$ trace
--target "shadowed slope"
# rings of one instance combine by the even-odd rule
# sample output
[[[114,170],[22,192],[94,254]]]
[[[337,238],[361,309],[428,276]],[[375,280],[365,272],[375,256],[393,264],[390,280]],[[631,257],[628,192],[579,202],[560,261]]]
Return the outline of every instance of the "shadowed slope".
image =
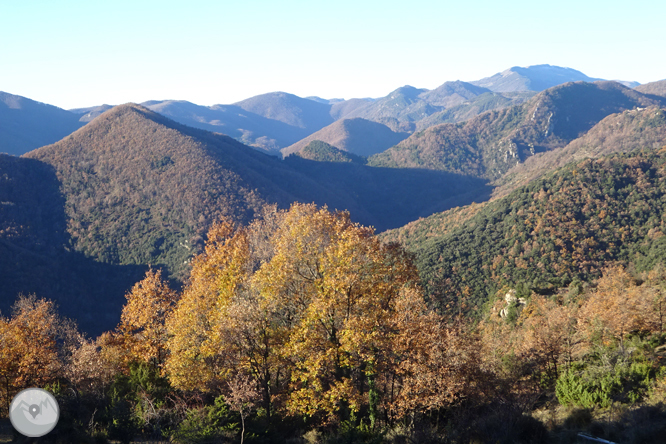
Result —
[[[125,301],[124,294],[144,274],[145,266],[125,266],[97,263],[81,254],[71,251],[65,211],[65,200],[60,191],[60,184],[52,167],[39,161],[0,154],[0,283],[0,311],[6,315],[19,294],[35,294],[41,298],[48,298],[58,303],[60,314],[76,319],[80,327],[90,334],[98,334],[116,326],[122,305]]]
[[[355,220],[382,229],[396,227],[416,218],[468,202],[464,196],[470,192],[488,191],[482,179],[461,180],[457,175],[442,172],[385,170],[357,165],[335,165],[318,162],[285,162],[252,149],[228,137],[181,125],[139,105],[124,105],[113,108],[80,130],[56,144],[38,149],[26,155],[52,165],[62,185],[69,232],[76,250],[104,262],[118,264],[155,264],[167,266],[172,274],[181,277],[187,268],[187,260],[198,250],[205,232],[212,220],[223,217],[242,223],[249,221],[265,203],[275,203],[285,208],[295,201],[312,202],[332,208],[349,210]],[[413,199],[420,194],[422,199]]]
[[[230,138],[186,127],[138,105],[123,105],[112,109],[69,137],[53,145],[41,148],[26,155],[52,165],[55,169],[66,198],[66,213],[69,219],[68,229],[76,249],[105,262],[116,263],[154,263],[167,265],[172,272],[181,273],[211,219],[224,216],[239,222],[249,221],[268,197],[284,205],[296,199],[292,194],[276,188],[253,169],[262,167],[270,158],[252,150]]]

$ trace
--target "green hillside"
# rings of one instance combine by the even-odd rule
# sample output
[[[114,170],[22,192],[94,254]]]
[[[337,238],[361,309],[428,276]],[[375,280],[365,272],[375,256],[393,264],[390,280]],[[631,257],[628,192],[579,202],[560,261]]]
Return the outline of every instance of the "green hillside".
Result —
[[[588,159],[568,166],[518,189],[505,197],[487,204],[457,227],[443,236],[429,240],[425,236],[417,246],[413,244],[421,277],[435,305],[443,311],[456,307],[462,295],[466,295],[468,307],[479,308],[504,285],[547,293],[577,280],[583,281],[598,277],[602,269],[614,260],[633,264],[640,270],[666,258],[666,148],[659,151],[644,151],[596,159]]]
[[[27,295],[33,293],[52,300],[58,304],[63,315],[76,319],[82,329],[90,333],[100,333],[116,324],[124,299],[123,295],[144,274],[146,266],[140,265],[116,265],[100,263],[71,250],[64,207],[65,201],[60,191],[60,184],[52,167],[39,161],[0,154],[0,283],[0,312],[5,316],[10,313],[10,308],[19,293]]]
[[[403,170],[367,167],[356,162],[338,164],[291,158],[285,161],[260,153],[228,137],[184,126],[138,105],[122,105],[108,111],[72,135],[57,143],[28,153],[25,157],[43,162],[52,167],[64,199],[64,216],[68,244],[72,249],[98,261],[111,264],[152,264],[166,267],[174,277],[182,277],[188,268],[188,259],[199,251],[206,231],[212,221],[224,216],[239,223],[246,223],[266,204],[277,204],[282,209],[297,201],[327,205],[332,209],[349,210],[355,220],[381,230],[398,227],[414,219],[487,197],[490,190],[481,179],[461,177],[447,172]]]

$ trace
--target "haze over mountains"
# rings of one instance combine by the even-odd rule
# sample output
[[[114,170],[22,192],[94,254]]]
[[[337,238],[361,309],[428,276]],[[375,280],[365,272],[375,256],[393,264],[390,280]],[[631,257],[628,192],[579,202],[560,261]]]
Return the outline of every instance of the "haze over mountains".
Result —
[[[0,151],[15,155],[19,155],[36,148],[57,141],[84,125],[75,115],[59,108],[22,97],[6,93],[0,91]]]
[[[345,118],[337,121],[314,133],[296,143],[281,150],[283,157],[300,151],[311,142],[316,140],[325,142],[343,151],[347,151],[354,154],[367,157],[381,152],[395,145],[409,136],[409,133],[396,133],[383,124],[360,118]]]
[[[385,231],[385,239],[399,240],[415,252],[429,290],[442,304],[453,295],[440,290],[448,279],[475,282],[475,297],[480,305],[487,290],[506,282],[491,275],[463,275],[440,262],[451,255],[458,236],[482,239],[468,224],[485,227],[478,217],[500,221],[505,195],[533,196],[535,182],[573,161],[645,149],[656,151],[666,144],[665,98],[662,81],[632,89],[614,81],[581,82],[579,71],[547,66],[511,69],[478,82],[448,82],[431,91],[405,86],[380,99],[327,100],[280,93],[263,94],[232,105],[201,106],[182,101],[152,101],[139,105],[103,106],[67,111],[8,94],[2,95],[8,117],[0,120],[0,134],[18,155],[37,134],[48,134],[42,147],[19,158],[0,154],[0,248],[4,253],[0,278],[6,283],[0,295],[0,307],[4,312],[19,291],[32,292],[58,300],[69,314],[80,319],[87,329],[107,329],[119,312],[123,294],[149,264],[162,268],[176,281],[186,276],[191,256],[200,251],[209,224],[222,216],[243,225],[270,203],[286,209],[292,202],[311,202],[350,212],[353,220]],[[588,177],[614,180],[612,166],[627,170],[624,159],[592,165]],[[107,315],[109,325],[94,325],[94,308],[85,306],[86,292]],[[649,170],[660,171],[661,159],[648,158]],[[61,137],[42,128],[72,128]],[[554,278],[542,288],[564,285],[566,279]],[[568,77],[577,80],[539,90]],[[466,254],[485,246],[471,243]],[[40,126],[41,118],[58,124]],[[626,253],[613,253],[612,258],[627,258]],[[39,270],[40,279],[32,278],[32,269]],[[642,230],[632,242],[645,238]]]

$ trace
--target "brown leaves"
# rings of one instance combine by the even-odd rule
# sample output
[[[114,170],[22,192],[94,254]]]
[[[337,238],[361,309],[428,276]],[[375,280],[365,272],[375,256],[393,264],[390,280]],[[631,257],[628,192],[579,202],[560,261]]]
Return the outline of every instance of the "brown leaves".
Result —
[[[592,292],[582,306],[580,312],[579,321],[589,341],[598,340],[605,342],[617,340],[622,343],[627,334],[640,331],[659,332],[663,331],[663,324],[666,305],[666,293],[663,289],[665,281],[662,268],[658,267],[645,277],[646,281],[639,286],[635,280],[624,268],[616,266],[606,269],[602,278],[598,281],[596,290]]]

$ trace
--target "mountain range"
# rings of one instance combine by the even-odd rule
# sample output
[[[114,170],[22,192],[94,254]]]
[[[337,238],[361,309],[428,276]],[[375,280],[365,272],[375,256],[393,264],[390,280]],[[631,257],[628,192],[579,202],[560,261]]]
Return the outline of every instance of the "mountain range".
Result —
[[[294,144],[338,120],[358,117],[386,125],[395,132],[413,132],[440,123],[453,123],[467,120],[483,112],[521,103],[545,88],[570,81],[594,80],[575,70],[547,65],[538,65],[525,68],[515,67],[485,79],[471,82],[447,82],[432,90],[422,89],[406,86],[399,88],[382,98],[340,99],[303,98],[283,92],[266,93],[229,105],[203,106],[180,100],[155,100],[141,103],[146,107],[188,126],[225,134],[243,143],[275,155],[280,155],[280,150]],[[108,110],[112,105],[100,105],[66,111],[44,105],[28,107],[28,103],[37,104],[31,100],[3,93],[0,110],[3,123],[0,127],[1,139],[0,152],[19,154],[56,141]]]
[[[369,165],[400,168],[424,168],[442,170],[494,180],[500,177],[512,167],[539,153],[562,148],[610,114],[638,107],[665,106],[666,102],[663,97],[642,94],[616,82],[571,82],[542,91],[524,104],[485,113],[461,123],[436,125],[415,133],[397,145],[369,159]]]
[[[0,240],[9,252],[0,280],[14,283],[2,287],[3,312],[18,290],[25,289],[62,300],[45,286],[54,273],[71,276],[61,268],[78,261],[81,275],[73,276],[67,284],[51,286],[62,289],[77,283],[95,263],[113,270],[103,274],[106,280],[116,276],[114,285],[99,285],[92,300],[104,301],[105,312],[118,315],[121,304],[116,303],[123,293],[118,286],[128,289],[132,278],[148,264],[163,268],[173,279],[182,279],[187,272],[189,259],[201,250],[206,230],[212,221],[224,217],[238,224],[248,223],[267,203],[286,208],[293,202],[310,202],[350,211],[354,220],[383,230],[400,226],[414,219],[489,196],[490,190],[483,180],[439,171],[375,168],[356,163],[321,162],[291,157],[283,161],[246,146],[229,137],[182,125],[142,106],[132,104],[114,107],[59,142],[32,151],[19,158],[0,154],[3,222]],[[44,256],[60,265],[37,280],[30,280],[30,261]],[[86,319],[97,308],[79,304],[77,318]],[[13,259],[15,253],[26,259],[22,264]],[[115,297],[104,294],[107,289],[115,292]],[[60,302],[65,308],[76,310],[66,302]],[[115,300],[115,310],[105,306]],[[94,284],[89,282],[79,288],[89,288]]]

